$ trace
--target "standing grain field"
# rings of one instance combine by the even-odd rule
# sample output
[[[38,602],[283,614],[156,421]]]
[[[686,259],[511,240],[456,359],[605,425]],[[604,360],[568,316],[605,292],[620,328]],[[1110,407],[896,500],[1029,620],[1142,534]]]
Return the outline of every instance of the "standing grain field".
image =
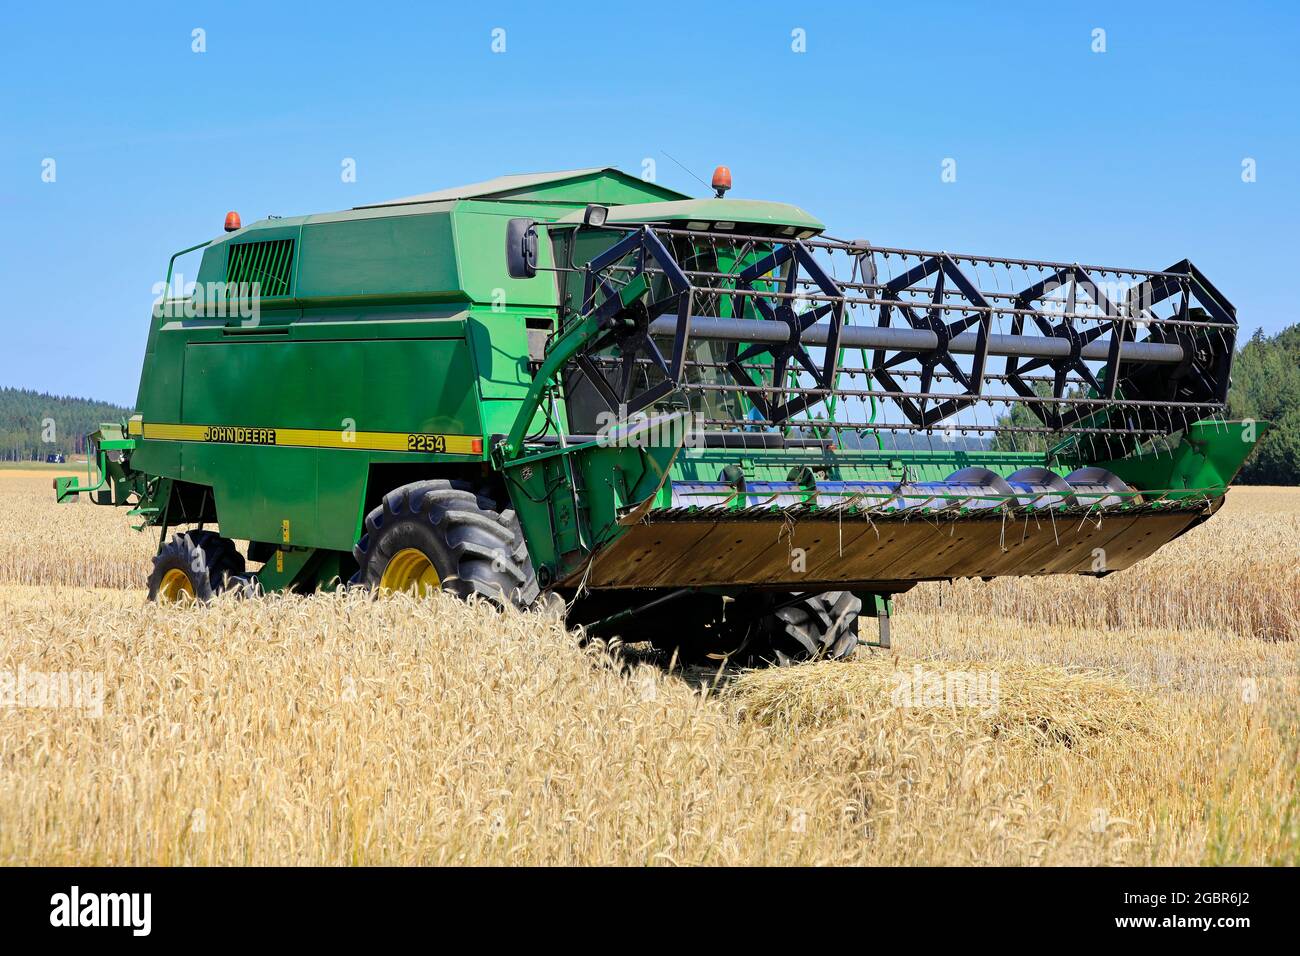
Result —
[[[768,863],[1300,863],[1300,490],[1234,489],[1223,512],[1135,568],[1106,578],[1020,579],[921,586],[899,599],[893,653],[862,649],[853,661],[737,674],[682,674],[640,650],[581,645],[557,617],[400,596],[376,602],[355,594],[220,601],[210,608],[149,606],[141,589],[157,537],[133,532],[120,510],[52,503],[48,476],[0,475],[0,674],[100,676],[100,711],[54,692],[0,709],[0,863],[628,863],[635,864]]]

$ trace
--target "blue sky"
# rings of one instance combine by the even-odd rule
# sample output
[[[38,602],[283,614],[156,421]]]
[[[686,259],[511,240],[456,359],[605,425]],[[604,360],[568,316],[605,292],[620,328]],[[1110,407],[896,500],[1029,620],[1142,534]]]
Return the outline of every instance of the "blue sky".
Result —
[[[0,19],[0,273],[7,296],[0,383],[133,403],[152,296],[171,252],[219,233],[228,208],[252,219],[336,209],[514,172],[612,164],[640,174],[644,158],[656,160],[658,181],[700,196],[705,189],[668,158],[670,154],[705,180],[718,162],[732,168],[736,195],[793,202],[825,220],[832,234],[892,245],[1158,268],[1189,257],[1236,303],[1243,328],[1274,331],[1300,320],[1290,286],[1300,250],[1300,14],[1294,4],[825,4],[804,12],[787,3],[617,4],[552,4],[286,5],[226,3],[7,5]],[[957,160],[957,182],[940,181],[945,158]],[[343,159],[356,160],[357,182],[341,181]],[[505,29],[505,53],[491,52],[493,28]],[[191,51],[195,27],[206,31],[206,53]],[[1091,51],[1096,28],[1105,29],[1106,53]],[[1256,182],[1241,181],[1245,158],[1255,160]],[[804,30],[806,53],[791,50],[794,29]],[[55,182],[42,182],[43,161],[55,159]]]

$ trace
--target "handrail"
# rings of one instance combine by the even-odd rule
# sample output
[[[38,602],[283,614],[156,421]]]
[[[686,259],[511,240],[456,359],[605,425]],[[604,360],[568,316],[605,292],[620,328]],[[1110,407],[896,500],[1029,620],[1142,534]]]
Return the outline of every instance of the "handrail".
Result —
[[[171,298],[168,294],[171,288],[174,266],[175,261],[181,256],[206,247],[216,240],[209,239],[200,243],[181,250],[173,254],[169,259],[164,286],[164,298]]]

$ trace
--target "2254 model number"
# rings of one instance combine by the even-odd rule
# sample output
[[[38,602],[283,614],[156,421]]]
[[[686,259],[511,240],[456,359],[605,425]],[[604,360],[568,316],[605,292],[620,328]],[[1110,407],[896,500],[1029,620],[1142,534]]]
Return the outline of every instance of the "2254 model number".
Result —
[[[431,453],[445,453],[447,449],[446,436],[433,434],[407,434],[407,450],[411,451]]]

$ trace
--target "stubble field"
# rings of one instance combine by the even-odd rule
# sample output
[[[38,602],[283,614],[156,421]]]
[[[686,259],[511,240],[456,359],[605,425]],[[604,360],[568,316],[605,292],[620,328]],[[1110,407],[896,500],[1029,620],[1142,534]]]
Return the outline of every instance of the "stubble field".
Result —
[[[0,863],[277,864],[467,863],[646,864],[878,863],[891,864],[1293,864],[1300,861],[1300,490],[1236,488],[1223,511],[1137,567],[1101,580],[1062,578],[926,585],[899,599],[892,652],[862,649],[852,661],[737,674],[681,673],[635,649],[583,647],[556,617],[463,605],[451,598],[368,600],[358,595],[222,600],[210,608],[148,606],[142,585],[157,537],[133,533],[123,512],[84,504],[54,506],[47,475],[0,470],[0,674],[99,675],[100,707],[29,699],[0,707]],[[977,702],[928,691],[965,687],[985,692]]]

